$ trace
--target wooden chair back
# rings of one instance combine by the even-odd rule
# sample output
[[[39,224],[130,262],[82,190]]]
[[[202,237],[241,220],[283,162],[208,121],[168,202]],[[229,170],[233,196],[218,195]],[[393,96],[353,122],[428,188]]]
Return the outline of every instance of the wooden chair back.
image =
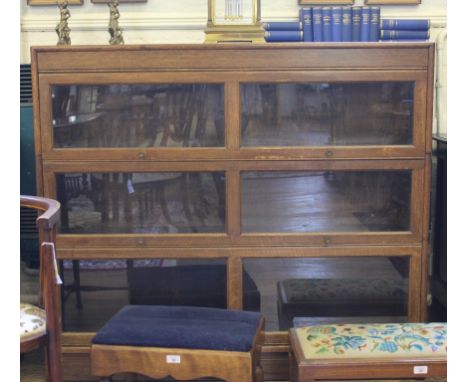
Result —
[[[42,244],[46,242],[51,243],[55,243],[56,235],[56,226],[59,220],[60,203],[55,200],[47,198],[34,196],[20,196],[20,206],[37,210],[40,214],[35,222],[38,229],[39,237],[40,249],[42,253]],[[39,304],[42,308],[44,305],[44,277],[45,267],[43,267],[41,261],[40,270]]]
[[[40,262],[39,279],[40,283],[39,292],[39,305],[45,310],[46,316],[46,335],[42,338],[21,342],[21,353],[28,352],[44,344],[46,349],[46,356],[48,377],[51,382],[63,382],[62,369],[61,330],[61,313],[60,285],[62,284],[58,270],[55,251],[56,227],[59,219],[60,207],[60,203],[54,200],[46,198],[33,196],[21,196],[20,201],[21,207],[31,208],[36,210],[40,213],[36,221],[39,233],[40,251]]]

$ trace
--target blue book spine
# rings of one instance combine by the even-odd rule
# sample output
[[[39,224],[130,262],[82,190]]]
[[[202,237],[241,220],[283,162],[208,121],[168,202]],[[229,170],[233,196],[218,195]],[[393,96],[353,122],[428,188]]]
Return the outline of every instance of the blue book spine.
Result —
[[[267,30],[272,30],[279,31],[283,30],[296,31],[300,31],[303,29],[302,22],[298,21],[296,22],[265,22],[264,25],[264,29]]]
[[[332,7],[332,41],[335,42],[341,42],[342,40],[342,7]]]
[[[312,19],[312,9],[310,8],[301,8],[300,15],[301,21],[303,26],[303,30],[304,42],[312,42],[313,40]]]
[[[313,7],[312,10],[312,21],[313,37],[315,42],[319,42],[323,41],[322,24],[323,20],[322,15],[322,8],[320,7]]]
[[[332,12],[331,7],[322,7],[322,29],[323,41],[328,42],[332,41],[332,23],[331,25]]]
[[[381,30],[381,40],[425,40],[429,39],[430,35],[430,31],[424,31],[416,30],[418,31],[402,30]]]
[[[370,7],[364,6],[362,8],[361,30],[361,41],[367,42],[370,41]]]
[[[414,20],[406,19],[408,20],[394,19],[381,19],[381,29],[384,30],[422,30],[424,31],[430,29],[430,20]]]
[[[371,7],[370,26],[370,41],[379,41],[380,35],[380,7]]]
[[[303,32],[301,31],[265,31],[265,40],[268,42],[296,42],[303,41]]]
[[[360,6],[355,6],[357,7],[352,7],[352,41],[361,41],[361,29],[362,11],[362,7]]]
[[[342,22],[342,41],[352,41],[352,14],[351,7],[344,7],[343,9]]]

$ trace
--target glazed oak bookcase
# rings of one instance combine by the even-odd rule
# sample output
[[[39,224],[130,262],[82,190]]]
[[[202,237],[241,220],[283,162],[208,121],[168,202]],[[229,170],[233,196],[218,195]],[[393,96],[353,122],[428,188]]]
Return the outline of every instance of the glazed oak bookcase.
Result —
[[[57,238],[57,252],[65,282],[63,303],[65,379],[85,379],[89,370],[88,354],[92,333],[123,305],[128,303],[183,304],[260,310],[266,314],[267,328],[262,358],[267,379],[287,379],[287,329],[296,318],[328,319],[321,316],[392,316],[392,311],[405,321],[424,321],[426,317],[434,46],[430,43],[300,43],[292,44],[258,44],[32,47],[32,57],[38,192],[42,195],[60,200],[63,210]],[[331,292],[337,287],[344,299]]]

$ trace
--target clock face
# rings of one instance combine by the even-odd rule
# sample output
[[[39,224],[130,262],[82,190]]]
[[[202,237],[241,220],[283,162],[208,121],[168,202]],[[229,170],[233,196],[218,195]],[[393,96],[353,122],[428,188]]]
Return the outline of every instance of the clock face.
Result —
[[[222,25],[255,24],[254,7],[255,1],[249,0],[212,0],[213,8],[213,21],[215,24]]]

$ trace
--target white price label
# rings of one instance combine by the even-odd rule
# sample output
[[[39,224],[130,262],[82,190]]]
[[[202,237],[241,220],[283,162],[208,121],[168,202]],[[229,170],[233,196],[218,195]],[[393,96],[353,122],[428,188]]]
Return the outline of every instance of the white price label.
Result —
[[[167,355],[166,358],[166,362],[170,364],[180,364],[181,362],[181,356],[179,355]]]
[[[428,372],[428,366],[414,366],[413,371],[414,374],[427,374]]]

